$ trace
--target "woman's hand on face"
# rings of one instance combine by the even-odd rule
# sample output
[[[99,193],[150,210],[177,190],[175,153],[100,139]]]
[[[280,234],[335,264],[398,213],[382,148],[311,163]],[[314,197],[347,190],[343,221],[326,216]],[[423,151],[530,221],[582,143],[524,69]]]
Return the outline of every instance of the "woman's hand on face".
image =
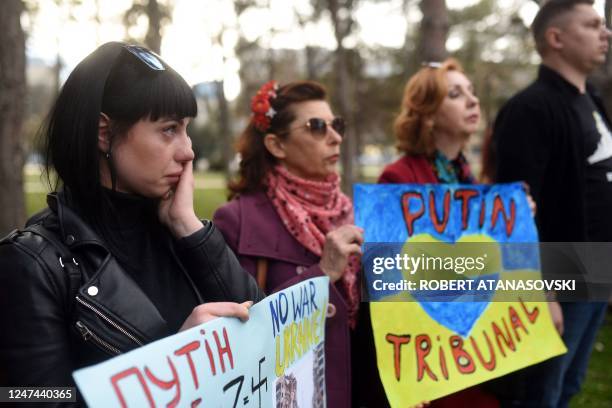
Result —
[[[249,318],[249,309],[253,304],[252,300],[241,303],[227,302],[214,302],[201,304],[194,308],[192,312],[179,330],[180,332],[215,319],[219,317],[236,317],[245,323]]]
[[[354,225],[344,225],[334,230],[329,232],[326,236],[322,254],[319,264],[321,269],[330,279],[332,283],[336,282],[343,274],[351,255],[357,254],[361,254],[361,245],[363,242],[363,229]]]
[[[159,205],[158,213],[160,221],[169,228],[173,235],[177,238],[181,238],[192,234],[202,228],[202,223],[195,214],[193,206],[194,177],[193,174],[193,162],[189,161],[185,165],[184,169],[176,186],[167,193],[162,199]]]

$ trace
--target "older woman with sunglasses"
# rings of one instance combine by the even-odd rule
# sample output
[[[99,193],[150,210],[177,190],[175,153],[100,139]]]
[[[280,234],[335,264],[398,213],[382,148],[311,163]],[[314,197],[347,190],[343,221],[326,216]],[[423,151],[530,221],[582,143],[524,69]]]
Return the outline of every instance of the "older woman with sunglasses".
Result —
[[[362,230],[353,224],[353,214],[351,200],[340,191],[337,164],[345,128],[343,119],[334,116],[327,102],[324,87],[314,82],[294,82],[278,87],[273,81],[262,87],[252,101],[252,118],[237,144],[241,158],[239,179],[229,185],[234,199],[217,211],[213,219],[215,224],[223,233],[229,246],[235,251],[245,269],[255,276],[260,287],[267,292],[272,292],[313,277],[326,276],[330,277],[330,298],[327,313],[325,346],[327,407],[351,407],[350,328],[355,325],[359,298],[357,279]]]
[[[50,115],[46,129],[47,171],[57,174],[56,192],[48,194],[48,208],[31,218],[24,229],[15,231],[0,242],[0,357],[0,384],[20,386],[75,386],[71,374],[75,369],[96,363],[219,316],[233,316],[248,320],[248,306],[263,297],[254,280],[245,272],[212,222],[198,220],[193,208],[192,150],[186,124],[197,114],[196,101],[188,84],[160,58],[145,48],[117,43],[106,43],[78,64],[65,83]]]

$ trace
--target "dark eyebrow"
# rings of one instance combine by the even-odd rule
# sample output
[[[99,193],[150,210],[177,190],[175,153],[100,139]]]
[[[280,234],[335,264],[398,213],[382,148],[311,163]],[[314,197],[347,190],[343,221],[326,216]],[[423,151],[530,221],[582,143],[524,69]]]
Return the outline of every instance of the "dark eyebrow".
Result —
[[[597,17],[593,17],[590,21],[590,23],[599,24],[601,25],[605,25],[605,18],[598,16]]]

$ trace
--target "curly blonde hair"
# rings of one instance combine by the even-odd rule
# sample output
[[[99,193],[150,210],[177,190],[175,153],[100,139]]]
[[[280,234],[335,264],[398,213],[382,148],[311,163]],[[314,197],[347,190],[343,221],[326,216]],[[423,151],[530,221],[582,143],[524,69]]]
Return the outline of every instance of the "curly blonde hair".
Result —
[[[447,71],[458,71],[463,73],[463,69],[456,59],[450,58],[439,64],[431,64],[422,68],[410,78],[406,85],[401,106],[401,110],[394,122],[394,133],[397,141],[396,146],[398,150],[407,154],[433,156],[435,149],[435,145],[432,133],[434,122],[433,118],[440,107],[448,91],[446,76]]]

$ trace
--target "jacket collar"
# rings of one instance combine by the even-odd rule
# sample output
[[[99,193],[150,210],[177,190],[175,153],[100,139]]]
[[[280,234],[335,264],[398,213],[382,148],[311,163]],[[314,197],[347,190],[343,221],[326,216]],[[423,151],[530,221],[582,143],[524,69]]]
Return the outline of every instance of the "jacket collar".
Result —
[[[573,84],[566,79],[559,73],[553,69],[543,64],[539,66],[538,79],[553,86],[565,94],[571,96],[575,96],[581,94],[580,90]],[[594,86],[587,81],[586,86],[586,91],[588,94],[598,96],[598,94]]]
[[[307,249],[289,233],[269,199],[263,191],[241,195],[238,201],[240,208],[240,236],[238,248],[238,252],[243,255],[268,258],[304,265],[311,265],[317,261],[319,257]]]
[[[47,201],[49,207],[58,217],[59,229],[63,242],[72,250],[78,253],[77,258],[91,256],[97,260],[90,262],[95,268],[91,271],[83,268],[81,274],[81,282],[78,293],[81,298],[101,311],[146,342],[167,335],[167,324],[155,306],[138,285],[124,270],[110,252],[99,235],[84,222],[80,216],[67,205],[64,191],[48,194]],[[98,251],[81,250],[92,245],[104,251],[104,256],[92,255]],[[98,289],[96,295],[90,295],[87,289],[93,286]],[[198,299],[202,299],[196,288],[191,284]]]
[[[66,203],[66,195],[64,191],[49,193],[47,196],[47,203],[50,209],[57,214],[62,241],[70,248],[76,248],[82,245],[92,244],[102,247],[108,251],[103,241],[94,230],[89,227]]]

